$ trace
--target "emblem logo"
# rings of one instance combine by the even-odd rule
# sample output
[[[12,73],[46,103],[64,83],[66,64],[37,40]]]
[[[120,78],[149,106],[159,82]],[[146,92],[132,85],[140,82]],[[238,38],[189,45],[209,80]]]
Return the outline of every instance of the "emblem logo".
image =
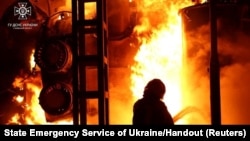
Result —
[[[27,19],[27,15],[30,16],[31,16],[31,7],[29,7],[31,6],[27,7],[26,8],[27,4],[26,2],[19,2],[18,5],[20,7],[16,7],[15,5],[14,10],[14,16],[19,15],[18,20],[26,20]]]

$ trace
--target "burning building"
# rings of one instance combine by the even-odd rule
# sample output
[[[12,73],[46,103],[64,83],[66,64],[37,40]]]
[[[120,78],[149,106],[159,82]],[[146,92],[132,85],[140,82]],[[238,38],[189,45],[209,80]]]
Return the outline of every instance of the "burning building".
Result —
[[[1,109],[0,114],[1,124],[131,124],[132,118],[132,108],[134,101],[141,97],[144,86],[152,78],[161,78],[166,85],[167,89],[164,101],[177,124],[211,124],[211,96],[209,73],[211,69],[209,65],[211,56],[209,1],[173,0],[113,0],[91,1],[80,3],[68,0],[28,0],[14,1],[2,2],[1,21],[1,90]],[[222,124],[249,124],[248,103],[250,99],[249,88],[246,84],[250,77],[248,73],[249,67],[249,50],[248,46],[249,32],[249,2],[243,0],[219,1],[215,9],[217,13],[217,27],[218,51],[220,67],[220,103]]]

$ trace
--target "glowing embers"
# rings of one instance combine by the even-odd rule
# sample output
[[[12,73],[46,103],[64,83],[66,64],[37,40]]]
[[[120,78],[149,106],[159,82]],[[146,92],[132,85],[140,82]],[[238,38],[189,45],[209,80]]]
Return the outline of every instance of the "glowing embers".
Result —
[[[67,114],[72,108],[72,89],[69,85],[59,82],[47,86],[42,89],[39,98],[39,102],[41,106],[47,114],[54,116],[65,114]]]
[[[48,72],[65,72],[71,67],[72,63],[72,54],[70,46],[62,41],[58,40],[51,40],[53,41],[48,41],[45,43],[39,46],[37,46],[35,54],[35,60],[39,67],[47,71]]]

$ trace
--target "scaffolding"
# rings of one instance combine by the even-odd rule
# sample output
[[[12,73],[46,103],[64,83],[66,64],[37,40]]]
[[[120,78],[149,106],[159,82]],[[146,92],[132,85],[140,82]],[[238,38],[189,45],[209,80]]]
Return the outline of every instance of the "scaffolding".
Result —
[[[73,54],[73,125],[84,125],[89,124],[87,119],[88,109],[88,101],[94,100],[97,101],[97,111],[98,119],[97,124],[101,125],[105,125],[109,124],[109,99],[108,76],[108,61],[107,40],[108,36],[107,29],[106,6],[106,0],[72,0],[72,24],[73,46],[72,50]],[[95,9],[95,17],[91,18],[86,16],[85,9],[88,4],[94,5]],[[92,43],[94,39],[94,43],[89,44],[89,37]]]

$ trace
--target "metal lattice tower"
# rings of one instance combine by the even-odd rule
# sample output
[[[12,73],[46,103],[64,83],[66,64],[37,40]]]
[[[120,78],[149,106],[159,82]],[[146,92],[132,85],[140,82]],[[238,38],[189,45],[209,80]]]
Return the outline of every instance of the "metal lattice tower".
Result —
[[[109,100],[108,77],[108,62],[107,39],[107,30],[106,7],[106,0],[72,0],[72,23],[73,45],[73,124],[77,125],[79,124],[84,125],[88,124],[88,118],[89,106],[88,101],[94,101],[97,103],[98,125],[105,125],[109,124]],[[91,18],[87,17],[85,12],[86,6],[89,4],[94,5],[95,9],[95,17]]]

